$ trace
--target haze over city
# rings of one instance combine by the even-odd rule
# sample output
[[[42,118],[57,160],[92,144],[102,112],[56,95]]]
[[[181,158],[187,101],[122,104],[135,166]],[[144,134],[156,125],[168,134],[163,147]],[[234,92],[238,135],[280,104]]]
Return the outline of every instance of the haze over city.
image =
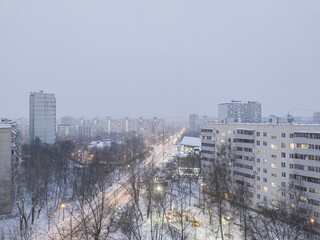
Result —
[[[320,4],[320,0],[162,0],[158,1],[146,0],[0,0],[0,144],[0,240],[188,240],[320,240]]]
[[[190,112],[217,117],[218,103],[233,100],[254,100],[262,103],[262,113],[265,117],[270,114],[285,115],[289,110],[292,115],[310,117],[312,113],[320,110],[320,57],[320,1],[247,1],[149,1],[145,0],[129,1],[85,1],[81,0],[59,1],[19,1],[5,0],[0,2],[0,85],[3,90],[0,96],[0,115],[11,118],[28,117],[28,100],[30,91],[43,91],[56,94],[57,104],[57,118],[67,115],[78,117],[122,117],[157,116],[173,120],[187,119]]]

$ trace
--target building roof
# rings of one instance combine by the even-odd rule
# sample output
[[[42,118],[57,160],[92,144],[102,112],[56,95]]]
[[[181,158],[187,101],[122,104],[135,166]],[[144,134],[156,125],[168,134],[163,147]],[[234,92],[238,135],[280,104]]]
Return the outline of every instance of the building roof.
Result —
[[[10,124],[6,124],[0,123],[0,130],[1,128],[4,129],[12,128]]]
[[[183,145],[198,147],[202,146],[201,145],[201,140],[200,138],[192,137],[185,136],[182,140],[180,144]]]

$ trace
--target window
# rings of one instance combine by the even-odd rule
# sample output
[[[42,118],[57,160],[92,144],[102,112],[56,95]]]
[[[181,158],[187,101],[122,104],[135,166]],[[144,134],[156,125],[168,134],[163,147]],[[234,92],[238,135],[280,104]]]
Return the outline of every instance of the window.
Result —
[[[257,199],[260,199],[261,197],[261,195],[259,194],[257,194]]]
[[[260,132],[256,132],[256,136],[260,137],[258,136],[260,136]]]
[[[277,174],[275,173],[270,174],[274,177],[277,177]]]
[[[267,178],[263,178],[263,182],[267,182]]]
[[[260,163],[260,158],[257,158],[257,163]]]
[[[260,190],[260,185],[257,185],[257,189]]]
[[[282,142],[281,145],[282,148],[286,148],[286,143]]]
[[[263,199],[266,203],[267,200],[267,196],[264,196]]]
[[[256,145],[260,145],[260,141],[256,141]]]
[[[266,137],[267,137],[267,132],[263,132],[263,136]]]
[[[219,130],[216,130],[216,134],[219,134]]]
[[[282,197],[286,197],[286,192],[281,192]]]
[[[267,169],[264,168],[263,171],[263,173],[267,173]]]
[[[277,149],[277,146],[273,144],[271,144],[271,148],[273,149]]]
[[[260,168],[258,166],[257,171],[260,172]]]
[[[286,137],[286,134],[285,133],[281,133],[281,137],[284,138]]]
[[[272,169],[273,168],[277,168],[277,165],[275,164],[271,164]]]
[[[281,157],[284,158],[286,157],[286,153],[285,152],[281,152]]]
[[[281,182],[281,186],[284,187],[286,187],[286,183],[285,182]]]
[[[263,162],[265,164],[267,164],[267,159],[264,159]]]
[[[257,176],[257,181],[260,181],[260,176]]]
[[[271,136],[271,139],[277,139],[277,136]]]
[[[291,148],[289,149],[294,149],[294,143],[290,143],[289,147]]]
[[[294,168],[294,165],[293,164],[289,164],[289,168],[292,169]]]
[[[289,135],[289,138],[293,138],[294,136],[293,132],[292,134],[291,132]]]
[[[283,168],[287,167],[286,166],[285,162],[281,162],[281,167]]]
[[[263,141],[263,146],[267,146],[267,142],[265,141]]]
[[[267,192],[268,190],[268,188],[266,187],[264,187],[264,191]]]
[[[228,131],[228,135],[231,135],[231,131],[229,129]]]
[[[258,148],[256,151],[257,154],[260,154],[260,150]]]
[[[221,136],[226,136],[226,134],[225,133],[221,133]]]
[[[286,172],[282,172],[282,177],[286,177]]]
[[[275,154],[271,155],[272,158],[277,158],[277,155],[273,155]]]

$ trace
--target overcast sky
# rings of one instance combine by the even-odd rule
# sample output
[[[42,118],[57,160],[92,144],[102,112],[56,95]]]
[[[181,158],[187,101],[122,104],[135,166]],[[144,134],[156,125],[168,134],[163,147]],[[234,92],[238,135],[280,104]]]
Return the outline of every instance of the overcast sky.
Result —
[[[56,94],[58,118],[66,115],[92,117],[158,116],[173,119],[187,119],[189,114],[194,112],[211,116],[217,116],[218,103],[232,100],[255,100],[261,102],[263,115],[275,114],[284,115],[289,111],[295,116],[311,116],[313,112],[320,111],[320,0],[314,0],[180,0],[27,0],[0,0],[0,116],[13,118],[20,117],[28,117],[30,91],[43,91]]]

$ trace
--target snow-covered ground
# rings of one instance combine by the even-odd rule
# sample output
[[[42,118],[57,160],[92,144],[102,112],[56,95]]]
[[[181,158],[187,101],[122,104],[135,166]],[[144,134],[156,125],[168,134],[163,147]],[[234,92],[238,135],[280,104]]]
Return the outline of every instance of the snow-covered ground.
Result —
[[[199,194],[200,182],[193,181],[191,187],[191,198],[190,191],[182,193],[180,191],[188,189],[189,184],[185,183],[178,188],[176,183],[172,185],[172,194],[177,196],[180,195],[185,197],[179,201],[184,201],[183,224],[186,236],[190,239],[220,239],[220,234],[217,219],[213,217],[211,225],[207,209],[199,209]],[[68,201],[65,209],[57,208],[51,216],[50,223],[48,220],[45,209],[36,218],[35,223],[27,234],[31,234],[30,239],[50,239],[49,236],[54,239],[60,239],[58,230],[68,231],[70,226],[70,220],[72,221],[68,207]],[[0,232],[4,237],[4,239],[14,239],[20,235],[19,230],[19,217],[17,208],[14,208],[13,214],[0,218]],[[145,163],[154,163],[159,168],[163,168],[168,161],[173,158],[171,157],[178,153],[177,145],[166,144],[168,145],[155,147],[154,148],[152,156],[147,159]],[[117,207],[124,206],[129,202],[130,198],[123,186],[128,180],[128,175],[122,175],[119,181],[115,181],[106,191],[107,198],[115,193],[119,196],[117,199]],[[163,215],[157,216],[154,212],[153,217],[153,225],[158,221],[165,221],[166,226],[170,226],[173,229],[179,229],[182,225],[176,221],[173,216],[178,214],[176,210],[168,208]],[[150,239],[151,220],[146,218],[146,207],[142,202],[141,208],[144,215],[141,224],[141,230],[143,239]],[[234,239],[241,239],[241,233],[238,227],[231,222],[225,221],[224,232]],[[163,229],[164,239],[173,239],[168,230]],[[119,240],[123,238],[122,234],[116,231],[111,237]],[[177,200],[173,200],[171,208],[179,209]],[[27,209],[27,214],[31,209]],[[114,174],[119,175],[116,171]]]

